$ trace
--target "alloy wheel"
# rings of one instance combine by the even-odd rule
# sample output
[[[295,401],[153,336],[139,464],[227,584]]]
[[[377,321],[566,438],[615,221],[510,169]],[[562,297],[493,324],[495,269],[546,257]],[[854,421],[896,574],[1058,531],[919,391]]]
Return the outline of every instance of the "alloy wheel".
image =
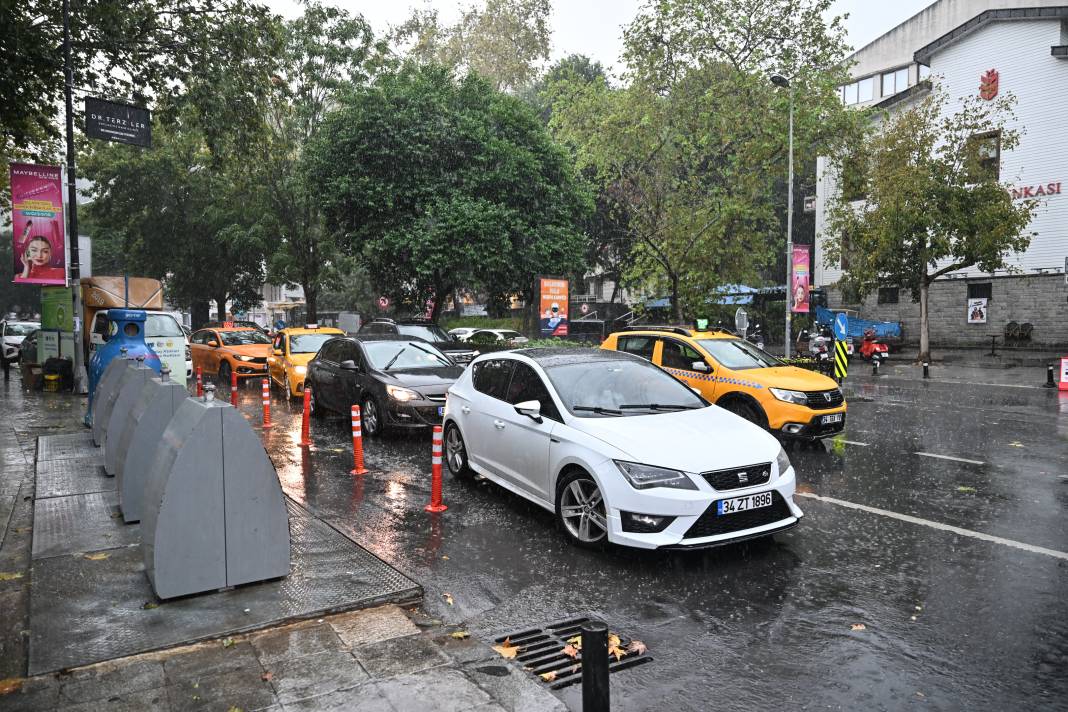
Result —
[[[464,442],[458,428],[454,425],[450,425],[446,432],[445,443],[447,462],[450,473],[455,477],[462,477],[469,473],[467,463],[467,455]]]
[[[376,403],[373,399],[369,398],[363,401],[361,409],[361,425],[364,431],[369,435],[378,435],[380,424],[378,408]]]
[[[579,541],[585,544],[595,543],[603,539],[607,532],[607,521],[604,500],[595,482],[586,478],[580,478],[572,481],[566,485],[561,495],[560,508],[560,516],[569,533]]]

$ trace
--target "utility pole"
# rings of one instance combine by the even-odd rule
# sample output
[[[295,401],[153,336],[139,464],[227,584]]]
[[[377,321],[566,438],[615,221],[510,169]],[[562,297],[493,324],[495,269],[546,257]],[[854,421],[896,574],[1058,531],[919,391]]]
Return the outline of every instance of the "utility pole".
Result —
[[[76,393],[87,393],[87,380],[81,334],[86,325],[82,324],[82,310],[80,288],[80,271],[79,238],[77,215],[76,172],[75,161],[73,103],[72,95],[73,83],[70,31],[70,0],[63,0],[63,39],[65,87],[67,174],[69,228],[68,237],[70,249],[69,281],[73,288],[74,328],[74,359],[73,363],[74,381],[74,389]]]
[[[793,304],[791,282],[793,258],[793,247],[792,238],[794,179],[793,150],[794,90],[790,81],[786,77],[776,74],[771,77],[771,82],[777,86],[789,89],[789,118],[788,141],[788,189],[787,212],[785,300],[784,345],[784,354],[786,358],[790,357],[791,342],[792,338],[791,329],[792,312]]]

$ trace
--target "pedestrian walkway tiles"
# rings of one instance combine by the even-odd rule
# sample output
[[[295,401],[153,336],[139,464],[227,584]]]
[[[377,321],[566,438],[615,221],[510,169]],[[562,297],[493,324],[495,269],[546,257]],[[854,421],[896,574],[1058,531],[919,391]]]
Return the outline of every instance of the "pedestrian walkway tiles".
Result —
[[[34,560],[52,557],[118,548],[141,542],[139,525],[124,525],[118,507],[118,494],[112,491],[43,498],[36,499],[34,503],[34,520],[32,554]]]
[[[39,462],[36,467],[36,497],[45,498],[77,494],[114,491],[117,489],[117,479],[106,475],[103,465],[97,464],[95,460],[75,459],[59,459]]]
[[[81,459],[103,463],[103,449],[93,445],[91,433],[87,430],[82,432],[39,436],[37,440],[37,446],[36,459],[38,463],[51,460],[72,459]]]
[[[145,572],[141,544],[109,550],[106,556],[56,555],[34,561],[31,586],[29,674],[35,675],[178,645],[258,629],[288,621],[387,603],[412,601],[422,594],[418,585],[294,502],[288,501],[291,536],[291,572],[285,578],[166,601],[157,601]],[[114,496],[113,492],[45,499],[38,502],[96,498],[89,509],[95,512]]]

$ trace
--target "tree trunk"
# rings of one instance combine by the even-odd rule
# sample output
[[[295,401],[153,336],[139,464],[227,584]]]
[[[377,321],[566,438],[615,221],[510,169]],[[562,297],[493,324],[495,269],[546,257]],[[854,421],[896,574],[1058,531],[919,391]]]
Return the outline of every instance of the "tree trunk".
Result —
[[[671,278],[671,299],[674,316],[678,324],[683,324],[684,322],[683,312],[679,298],[679,279],[676,275]]]
[[[929,283],[925,278],[920,285],[920,324],[919,347],[919,360],[921,363],[930,361],[929,319]]]
[[[318,319],[317,308],[318,288],[307,284],[301,284],[305,298],[305,307],[307,323],[317,323]]]
[[[210,320],[210,303],[205,300],[198,300],[192,304],[190,309],[191,315],[191,327],[193,331],[198,330],[206,323]]]
[[[216,296],[214,300],[216,303],[218,316],[217,321],[221,322],[226,321],[226,304],[227,298],[225,294],[221,296]]]

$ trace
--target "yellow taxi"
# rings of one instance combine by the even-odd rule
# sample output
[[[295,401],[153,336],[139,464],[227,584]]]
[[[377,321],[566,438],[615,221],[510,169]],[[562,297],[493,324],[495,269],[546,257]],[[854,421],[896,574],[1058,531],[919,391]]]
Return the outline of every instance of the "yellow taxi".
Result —
[[[276,384],[285,390],[291,398],[302,396],[307,365],[315,356],[323,344],[330,339],[339,336],[344,336],[344,332],[338,328],[309,326],[303,328],[289,327],[279,330],[274,336],[271,355],[267,357],[267,365],[272,384]]]
[[[785,364],[735,334],[722,330],[700,330],[672,326],[658,327],[633,327],[625,331],[611,334],[602,344],[602,348],[635,354],[647,359],[698,391],[706,399],[783,437],[810,440],[830,436],[843,431],[847,407],[842,392],[834,380],[821,374]]]

